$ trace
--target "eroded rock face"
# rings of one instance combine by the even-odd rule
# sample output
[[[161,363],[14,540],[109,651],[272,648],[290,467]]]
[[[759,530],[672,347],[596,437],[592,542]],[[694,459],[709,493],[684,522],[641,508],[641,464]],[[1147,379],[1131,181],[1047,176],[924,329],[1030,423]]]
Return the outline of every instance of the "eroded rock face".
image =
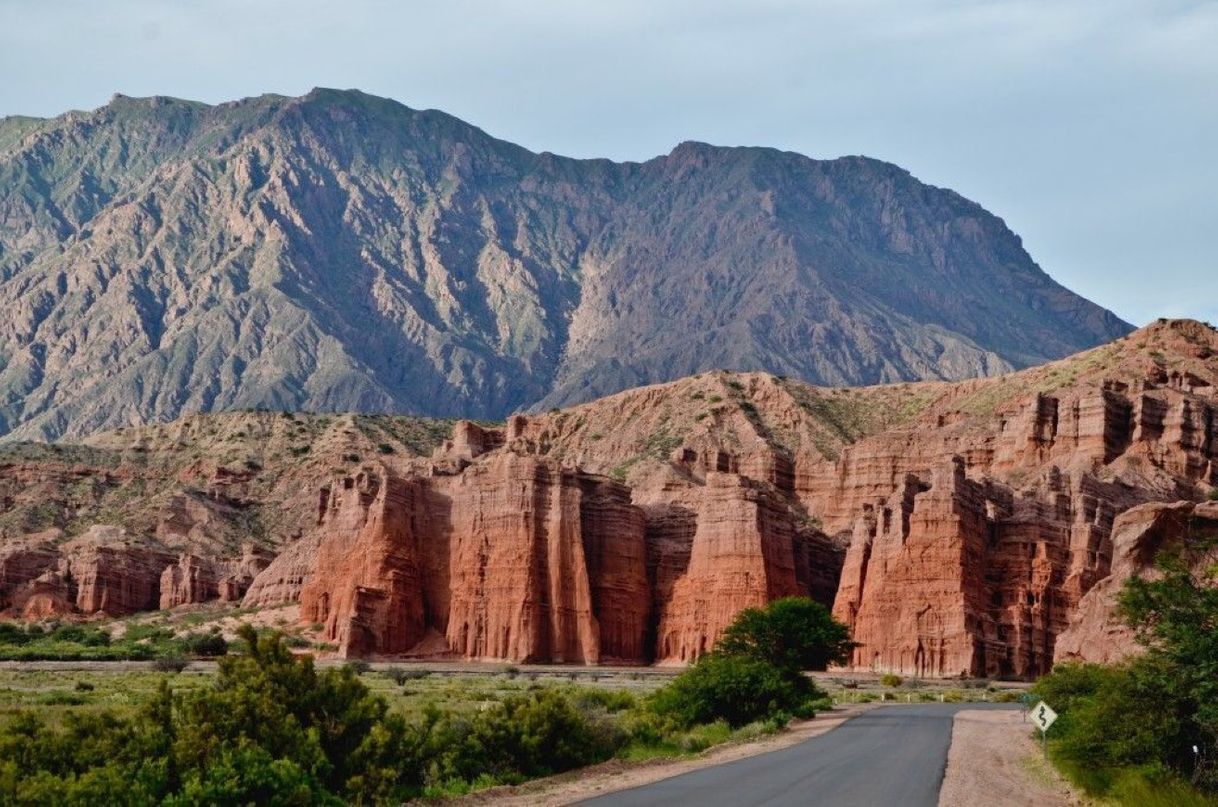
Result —
[[[446,652],[469,658],[596,663],[604,657],[633,662],[645,661],[649,595],[641,512],[629,504],[629,491],[619,484],[507,451],[470,466],[458,475],[404,480],[388,475],[365,474],[342,480],[332,492],[318,532],[323,536],[316,554],[318,568],[328,573],[312,575],[301,591],[301,619],[323,623],[326,639],[336,642],[344,655],[408,652],[432,633],[443,636]]]
[[[293,541],[271,561],[251,582],[241,601],[244,608],[268,608],[299,602],[303,587],[317,569],[317,554],[322,536],[316,532]]]
[[[216,438],[223,444],[251,428],[275,446],[261,455],[274,469],[249,461],[220,466],[191,447],[189,465],[167,464],[143,450],[151,430],[98,439],[127,453],[77,447],[22,448],[19,461],[0,464],[0,610],[27,617],[183,606],[219,598],[259,608],[301,601],[301,619],[346,653],[577,662],[684,663],[708,650],[740,609],[788,594],[807,594],[833,606],[860,642],[850,667],[920,676],[1036,676],[1060,658],[1118,658],[1131,646],[1112,618],[1116,590],[1128,575],[1146,573],[1155,549],[1180,539],[1214,505],[1193,506],[1218,484],[1218,332],[1197,322],[1165,322],[1094,351],[1010,376],[952,384],[898,385],[855,390],[813,388],[770,375],[715,372],[548,414],[511,417],[502,429],[460,422],[445,442],[435,424],[384,422],[374,438],[359,417],[314,424],[288,416],[244,420]],[[101,524],[70,542],[58,531],[29,535],[47,512],[72,535],[90,522],[76,514],[109,512],[160,466],[177,475],[119,528]],[[212,423],[172,425],[160,438],[188,448]],[[281,549],[274,561],[251,545],[235,554],[234,543],[256,535]],[[340,462],[349,467],[357,469],[323,484]]]
[[[272,558],[269,552],[252,544],[244,544],[241,556],[230,558],[212,558],[189,553],[180,554],[176,563],[165,567],[160,580],[160,609],[167,609],[183,605],[198,604],[216,600],[223,602],[236,602],[241,600],[258,574],[270,564]]]
[[[808,593],[799,586],[796,573],[795,532],[789,510],[773,490],[756,481],[739,475],[711,472],[696,504],[695,526],[684,571],[667,588],[667,596],[658,602],[657,659],[662,662],[687,662],[712,649],[719,636],[741,609],[762,605],[775,598]]]
[[[923,676],[986,675],[1029,677],[1047,672],[1055,658],[1097,656],[1099,631],[1114,640],[1099,656],[1125,654],[1131,643],[1113,627],[1116,581],[1095,589],[1098,580],[1115,578],[1114,554],[1125,552],[1145,502],[1172,501],[1214,484],[1215,408],[1211,400],[1173,382],[1162,384],[1152,378],[1136,390],[1117,382],[1083,394],[1031,396],[999,420],[999,430],[987,433],[945,422],[940,429],[880,435],[846,448],[837,463],[810,464],[800,482],[802,495],[838,529],[851,529],[851,540],[834,613],[850,625],[859,643],[850,667]],[[1060,650],[1058,638],[1079,619]],[[1132,524],[1117,518],[1128,510]]]
[[[1189,542],[1203,536],[1218,535],[1218,503],[1195,504],[1190,502],[1148,504],[1130,509],[1117,517],[1112,530],[1113,555],[1110,574],[1094,585],[1082,598],[1066,629],[1058,636],[1055,648],[1055,661],[1081,661],[1105,663],[1119,661],[1136,653],[1138,649],[1132,629],[1117,617],[1117,604],[1120,591],[1131,577],[1153,578],[1159,575],[1153,564],[1160,550]]]
[[[819,533],[798,522],[786,499],[768,482],[713,471],[703,482],[671,491],[671,502],[662,506],[632,505],[630,489],[615,481],[538,458],[518,422],[504,436],[458,429],[458,434],[477,434],[478,440],[458,439],[436,457],[432,475],[402,479],[388,472],[365,473],[339,481],[325,495],[315,567],[301,591],[301,620],[324,624],[325,638],[347,655],[444,652],[464,658],[587,663],[682,662],[705,653],[740,609],[786,595],[816,592],[823,596],[835,585],[840,556]],[[469,450],[475,442],[495,447],[489,452]]]
[[[326,638],[337,643],[343,655],[404,652],[422,640],[425,626],[418,521],[415,517],[419,486],[416,482],[367,473],[344,479],[327,492],[319,530],[323,537],[315,554],[317,570],[301,588],[301,617],[304,621],[323,624]]]

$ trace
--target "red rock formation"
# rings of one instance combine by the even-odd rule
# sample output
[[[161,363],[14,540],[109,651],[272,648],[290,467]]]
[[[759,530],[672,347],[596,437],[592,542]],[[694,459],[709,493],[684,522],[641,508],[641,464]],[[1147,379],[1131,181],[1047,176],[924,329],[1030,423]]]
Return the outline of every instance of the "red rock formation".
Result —
[[[663,662],[687,662],[711,649],[722,632],[742,608],[761,605],[775,598],[803,593],[797,581],[792,518],[787,506],[769,487],[739,475],[710,472],[696,509],[696,524],[685,569],[670,585],[665,581],[664,588],[671,590],[663,600],[658,599],[657,660]]]
[[[53,544],[46,540],[32,539],[5,545],[0,551],[0,612],[12,612],[20,615],[31,592],[23,592],[31,583],[46,573],[54,570],[58,567],[60,556]]]
[[[178,562],[165,568],[161,575],[159,583],[160,593],[159,608],[167,609],[186,604],[205,602],[218,597],[217,585],[214,566],[211,561],[191,554],[182,553],[178,558]]]
[[[450,648],[464,657],[594,663],[599,660],[599,627],[592,608],[592,597],[581,531],[581,492],[576,475],[529,457],[508,454],[471,468],[443,491],[449,498],[449,595],[446,635]],[[624,541],[641,541],[641,533],[621,536]]]
[[[320,525],[322,539],[316,553],[316,567],[325,573],[314,574],[301,588],[301,620],[324,625],[325,638],[338,644],[341,654],[402,653],[423,639],[425,620],[416,511],[417,484],[365,472],[344,479],[328,494]]]
[[[565,469],[554,463],[506,452],[469,465],[458,475],[402,480],[391,475],[366,473],[344,480],[329,497],[321,521],[316,566],[328,573],[312,575],[301,591],[301,619],[324,624],[325,636],[347,654],[407,652],[434,631],[443,636],[448,652],[469,658],[597,663],[602,657],[637,662],[645,659],[649,603],[642,514],[629,504],[629,491],[617,483]]]
[[[66,578],[74,590],[76,610],[84,614],[100,613],[110,616],[119,616],[157,608],[160,600],[159,589],[162,570],[172,561],[172,556],[153,547],[134,544],[119,527],[94,526],[78,538],[64,545],[62,549],[66,557]]]
[[[1095,351],[1005,377],[952,384],[898,385],[853,391],[817,389],[762,374],[712,373],[545,415],[512,417],[502,430],[462,422],[429,459],[363,442],[355,418],[327,425],[303,462],[298,444],[309,429],[288,417],[254,424],[283,438],[277,456],[298,458],[271,474],[248,461],[232,468],[196,458],[124,525],[131,535],[105,527],[85,541],[0,534],[0,607],[16,614],[171,607],[218,599],[265,607],[300,601],[302,621],[319,624],[343,654],[439,654],[490,659],[682,663],[708,650],[739,609],[787,594],[808,594],[833,605],[861,643],[850,666],[925,676],[973,675],[1034,676],[1059,657],[1089,657],[1127,644],[1110,622],[1114,588],[1139,565],[1127,559],[1131,547],[1170,541],[1180,525],[1138,526],[1138,505],[1201,499],[1218,483],[1218,334],[1198,323],[1165,323]],[[0,503],[5,525],[42,523],[38,503],[54,498],[58,524],[156,463],[73,465],[49,448],[50,461],[0,465]],[[237,559],[226,548],[249,537],[252,513],[267,512],[281,552],[272,562],[249,545]],[[319,490],[318,480],[352,455],[377,458]],[[290,478],[265,505],[269,478]]]
[[[1019,496],[1002,484],[967,479],[963,459],[937,470],[928,485],[911,474],[896,494],[860,519],[848,551],[834,613],[850,626],[858,643],[850,666],[920,676],[988,675],[1029,677],[1045,672],[1052,664],[1055,638],[1064,629],[1083,592],[1108,570],[1106,538],[1111,528],[1115,502],[1124,492],[1084,474],[1069,480],[1052,467],[1038,487],[1049,496]]]
[[[1160,550],[1189,541],[1194,535],[1218,535],[1218,503],[1195,504],[1190,502],[1148,504],[1130,509],[1118,516],[1112,528],[1113,555],[1110,574],[1097,583],[1083,596],[1068,625],[1057,638],[1054,654],[1055,660],[1084,661],[1106,663],[1122,660],[1138,651],[1133,631],[1117,616],[1117,599],[1126,581],[1133,577],[1154,578],[1158,573],[1153,564]]]
[[[302,589],[317,569],[317,554],[321,541],[321,534],[312,533],[290,543],[253,579],[241,600],[242,607],[259,609],[275,607],[299,602]]]

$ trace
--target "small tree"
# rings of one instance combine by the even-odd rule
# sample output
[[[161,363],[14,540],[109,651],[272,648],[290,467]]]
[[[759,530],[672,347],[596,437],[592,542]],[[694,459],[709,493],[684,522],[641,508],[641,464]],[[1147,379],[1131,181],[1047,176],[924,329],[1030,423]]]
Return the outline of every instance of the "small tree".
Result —
[[[656,713],[669,718],[682,727],[722,720],[734,728],[781,713],[794,713],[819,694],[808,678],[791,676],[767,661],[747,657],[711,654],[700,659],[696,664],[654,695],[650,704]]]
[[[829,664],[846,662],[854,645],[845,625],[837,621],[823,605],[804,597],[788,597],[773,601],[763,608],[744,609],[726,630],[716,646],[716,651],[724,655],[741,656],[768,662],[790,675],[809,670],[824,670]]]

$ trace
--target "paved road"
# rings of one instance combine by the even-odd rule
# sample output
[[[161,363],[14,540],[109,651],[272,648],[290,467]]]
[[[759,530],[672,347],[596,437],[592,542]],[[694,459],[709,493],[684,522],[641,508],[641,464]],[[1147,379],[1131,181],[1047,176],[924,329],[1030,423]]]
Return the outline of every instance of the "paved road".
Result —
[[[954,714],[959,710],[983,707],[975,704],[892,705],[871,710],[823,735],[791,747],[695,771],[641,787],[610,794],[582,803],[599,807],[635,807],[687,805],[702,807],[784,807],[791,805],[826,807],[936,807],[944,773]]]

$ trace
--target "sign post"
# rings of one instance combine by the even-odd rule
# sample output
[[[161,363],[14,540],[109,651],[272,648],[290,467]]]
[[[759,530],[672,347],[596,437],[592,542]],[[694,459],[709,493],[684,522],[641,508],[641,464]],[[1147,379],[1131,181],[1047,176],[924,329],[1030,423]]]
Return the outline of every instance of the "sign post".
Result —
[[[1057,713],[1048,706],[1044,701],[1040,701],[1032,708],[1031,715],[1033,723],[1039,728],[1042,733],[1042,752],[1047,759],[1047,732],[1049,728],[1058,717]]]

